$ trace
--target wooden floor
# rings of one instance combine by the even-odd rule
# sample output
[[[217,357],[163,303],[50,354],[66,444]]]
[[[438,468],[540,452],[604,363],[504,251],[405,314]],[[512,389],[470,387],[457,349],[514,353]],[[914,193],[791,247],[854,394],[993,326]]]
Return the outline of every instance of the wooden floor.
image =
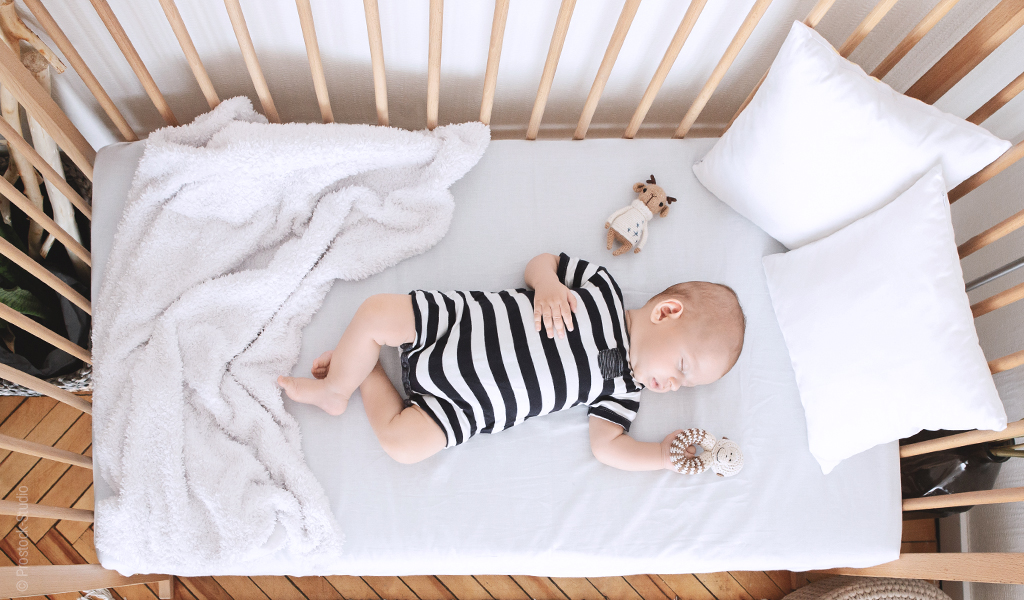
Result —
[[[730,572],[692,575],[646,575],[594,578],[547,578],[497,575],[463,576],[351,577],[216,577],[178,578],[174,597],[184,600],[317,600],[322,599],[373,600],[593,600],[611,599],[646,600],[727,600],[780,599],[792,589],[792,582],[803,583],[807,579],[784,571]],[[97,563],[91,524],[29,517],[19,526],[14,517],[0,515],[0,566],[12,566],[27,553],[28,565]],[[0,498],[65,507],[93,509],[92,471],[86,469],[0,450]],[[0,397],[0,433],[87,455],[91,453],[91,417],[49,398]],[[936,552],[935,520],[905,522],[903,552]],[[156,586],[136,585],[116,589],[117,596],[128,599],[156,600]],[[51,595],[51,599],[76,600],[79,594]]]

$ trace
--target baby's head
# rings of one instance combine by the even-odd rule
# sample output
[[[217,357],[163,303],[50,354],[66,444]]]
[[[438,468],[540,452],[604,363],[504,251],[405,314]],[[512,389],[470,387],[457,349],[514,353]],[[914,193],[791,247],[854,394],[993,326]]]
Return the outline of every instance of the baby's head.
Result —
[[[653,391],[662,392],[711,383],[725,375],[736,362],[742,349],[745,327],[745,318],[734,291],[727,286],[706,282],[686,282],[672,286],[649,300],[642,308],[629,310],[629,329],[630,339],[629,362],[636,380]]]

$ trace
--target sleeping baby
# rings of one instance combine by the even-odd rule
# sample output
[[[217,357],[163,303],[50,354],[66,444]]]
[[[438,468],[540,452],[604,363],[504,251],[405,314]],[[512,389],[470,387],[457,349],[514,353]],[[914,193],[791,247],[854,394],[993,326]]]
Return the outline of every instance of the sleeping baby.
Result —
[[[669,451],[675,431],[659,443],[639,442],[626,435],[638,408],[641,388],[662,392],[714,382],[728,372],[737,360],[743,345],[745,320],[734,291],[726,286],[705,282],[680,283],[651,298],[644,306],[626,311],[620,289],[605,268],[565,255],[542,254],[528,262],[524,280],[530,288],[497,292],[415,292],[371,296],[359,308],[335,349],[320,356],[310,369],[315,379],[280,377],[278,383],[294,401],[316,405],[334,416],[345,411],[350,395],[359,387],[369,421],[387,455],[402,463],[416,463],[445,448],[461,444],[477,434],[500,432],[529,418],[585,404],[588,408],[591,449],[598,460],[608,465],[630,471],[673,469]],[[388,378],[378,360],[381,345],[401,347],[403,383],[409,399],[404,402]]]

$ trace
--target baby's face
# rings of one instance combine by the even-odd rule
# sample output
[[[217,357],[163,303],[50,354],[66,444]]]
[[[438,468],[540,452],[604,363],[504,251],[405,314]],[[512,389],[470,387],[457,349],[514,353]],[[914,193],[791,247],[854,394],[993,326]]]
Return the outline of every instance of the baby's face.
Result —
[[[731,367],[731,354],[718,333],[696,326],[690,321],[668,317],[652,324],[643,337],[631,342],[630,361],[635,379],[652,391],[661,393],[711,383],[721,378]]]

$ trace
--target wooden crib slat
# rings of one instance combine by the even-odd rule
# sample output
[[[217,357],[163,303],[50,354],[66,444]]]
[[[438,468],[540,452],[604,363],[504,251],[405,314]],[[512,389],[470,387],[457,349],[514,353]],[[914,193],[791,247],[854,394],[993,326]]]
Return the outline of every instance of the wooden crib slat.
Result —
[[[69,451],[22,439],[0,434],[0,448],[28,455],[82,467],[88,469],[93,469],[92,457],[74,453]]]
[[[578,140],[584,139],[622,45],[633,21],[641,0],[627,0],[624,4],[595,79],[586,101],[576,129],[574,133],[573,139]]]
[[[46,33],[61,51],[98,102],[104,111],[115,125],[125,141],[137,141],[138,137],[117,108],[65,34],[39,0],[25,0],[26,5],[40,23]]]
[[[814,28],[820,21],[836,1],[834,0],[819,0],[805,19],[803,23],[809,27]],[[735,120],[750,102],[765,80],[769,72],[766,71],[748,95],[734,114],[727,125],[726,129],[730,128]]]
[[[329,99],[326,81],[317,39],[312,11],[309,0],[296,0],[297,9],[299,14],[301,27],[316,94],[323,122],[330,123],[334,121],[333,114]]]
[[[89,351],[59,335],[7,305],[0,302],[0,318],[17,327],[26,331],[77,358],[92,365],[91,356]]]
[[[820,21],[828,12],[835,2],[835,0],[819,0],[808,14],[807,16],[803,21],[804,24],[811,28],[815,28]]]
[[[818,571],[814,573],[896,578],[950,581],[967,581],[989,583],[1024,584],[1024,553],[923,553],[901,554],[899,560],[872,567],[862,568],[840,568]]]
[[[757,0],[745,19],[703,88],[687,112],[674,135],[675,139],[685,137],[721,81],[769,6],[772,0]]]
[[[156,84],[106,0],[90,0],[95,10],[139,80],[147,94],[166,123],[175,126],[179,124],[171,109]]]
[[[443,0],[430,0],[429,7],[429,32],[428,55],[427,84],[427,128],[431,130],[437,127],[438,123],[441,54],[442,46],[443,18]]]
[[[280,123],[280,119],[258,60],[254,46],[243,15],[239,0],[223,0],[245,63],[266,116],[271,123]]]
[[[380,22],[377,0],[364,0],[364,12],[367,24],[368,39],[372,65],[377,116],[379,126],[389,126],[386,78]]]
[[[162,600],[172,600],[174,597],[174,576],[165,576],[165,578],[157,581],[157,597]]]
[[[989,362],[990,370],[992,374],[995,374],[1015,368],[1024,364],[1024,349]]]
[[[159,0],[160,4],[169,23],[182,49],[187,61],[208,104],[211,109],[215,108],[220,102],[211,80],[204,66],[178,10],[174,0]]]
[[[542,75],[527,131],[526,140],[536,140],[545,108],[566,35],[569,27],[576,0],[562,0],[560,6]]]
[[[6,197],[29,217],[63,244],[67,250],[82,259],[87,265],[92,266],[91,253],[41,210],[36,206],[10,183],[4,178],[0,177],[0,194]]]
[[[902,508],[903,512],[918,510],[931,510],[952,507],[1008,503],[1024,501],[1024,487],[1017,487],[940,495],[917,498],[910,498],[902,500]]]
[[[95,158],[95,151],[84,137],[32,75],[22,64],[19,57],[5,44],[0,44],[0,84],[7,88],[32,117],[52,136],[57,144],[91,181],[93,174],[93,165]]]
[[[492,26],[481,106],[480,121],[486,125],[490,124],[501,52],[509,5],[509,0],[495,0],[495,8]]]
[[[707,0],[691,0],[686,12],[642,98],[631,119],[623,135],[627,140],[634,138],[668,75],[673,65],[706,4]]]
[[[1024,0],[1002,0],[991,11],[918,80],[907,90],[905,94],[931,104],[940,98],[1012,34],[1024,24]]]
[[[1024,73],[1023,73],[1005,87],[975,112],[967,118],[967,121],[979,125],[986,120],[993,114],[1018,95],[1024,88]]]
[[[972,254],[978,250],[1024,226],[1024,210],[1023,210],[1006,219],[998,224],[971,238],[958,247],[958,254],[961,259]]]
[[[940,0],[907,35],[879,64],[870,74],[870,76],[881,79],[906,56],[929,31],[957,4],[960,0]]]
[[[91,403],[71,393],[45,381],[4,364],[0,363],[0,378],[4,379],[64,403],[87,414],[92,414]]]
[[[76,305],[87,313],[91,315],[91,306],[90,302],[66,283],[58,278],[4,239],[0,238],[0,254],[9,259],[16,264],[38,278],[49,287]]]
[[[896,3],[899,0],[880,0],[876,5],[855,29],[845,41],[839,50],[840,55],[846,58],[853,52]]]
[[[836,0],[819,0],[807,16],[802,22],[810,28],[815,28],[816,26],[834,4]],[[750,102],[765,80],[768,74],[767,70],[741,104],[730,120],[726,128],[727,130]]]
[[[92,220],[92,212],[91,207],[67,182],[61,175],[56,172],[53,168],[6,120],[0,119],[0,134],[10,145],[23,154],[36,169],[40,171],[44,178],[64,194],[74,206],[78,208],[88,219]]]
[[[1024,282],[1013,287],[996,294],[971,306],[972,314],[976,318],[1017,301],[1024,299]]]
[[[165,575],[144,574],[126,577],[112,570],[108,570],[97,564],[81,564],[77,565],[50,565],[29,567],[28,576],[24,576],[25,571],[23,567],[0,567],[0,597],[19,597],[27,595],[37,596],[81,591],[91,589],[110,588],[131,585],[169,581],[169,576]],[[23,582],[27,586],[22,590],[18,586]]]
[[[1020,159],[1024,156],[1024,140],[1013,146],[1002,155],[977,173],[964,181],[949,192],[948,197],[951,204],[997,175]]]
[[[906,445],[900,447],[899,454],[901,458],[916,456],[933,452],[955,448],[992,441],[999,441],[1024,436],[1024,420],[1008,423],[1007,428],[1002,431],[977,430]]]

